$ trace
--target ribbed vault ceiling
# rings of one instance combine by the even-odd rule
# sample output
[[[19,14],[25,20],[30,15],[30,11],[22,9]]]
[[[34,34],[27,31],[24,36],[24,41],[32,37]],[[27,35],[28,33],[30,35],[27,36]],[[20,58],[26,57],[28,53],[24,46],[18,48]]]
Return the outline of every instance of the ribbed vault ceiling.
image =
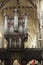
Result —
[[[13,0],[12,1],[14,1],[15,7],[16,5],[21,6],[22,5],[23,7],[23,5],[28,7],[30,5],[32,4],[34,6],[36,6],[32,3],[35,3],[33,1],[33,0]],[[7,2],[11,1],[11,0],[4,0],[0,0],[0,8],[2,8]],[[37,0],[34,0],[34,1],[37,2]],[[30,4],[29,3],[30,1]],[[13,4],[12,3],[12,5],[13,5]]]

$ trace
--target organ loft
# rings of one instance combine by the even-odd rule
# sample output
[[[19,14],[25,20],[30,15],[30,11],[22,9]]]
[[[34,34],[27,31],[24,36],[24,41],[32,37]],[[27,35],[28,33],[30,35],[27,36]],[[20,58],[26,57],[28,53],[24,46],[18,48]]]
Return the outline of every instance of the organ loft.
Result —
[[[43,1],[41,0],[0,0],[0,65],[43,65]]]

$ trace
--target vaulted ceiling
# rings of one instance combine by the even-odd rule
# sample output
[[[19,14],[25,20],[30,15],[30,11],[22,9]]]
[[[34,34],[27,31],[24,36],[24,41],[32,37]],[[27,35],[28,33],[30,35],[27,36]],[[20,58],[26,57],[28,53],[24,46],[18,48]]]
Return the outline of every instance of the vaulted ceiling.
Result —
[[[0,9],[6,4],[8,0],[0,0]]]
[[[26,12],[29,16],[29,17],[33,18],[33,19],[37,18],[35,14],[36,14],[37,8],[37,4],[35,4],[39,1],[37,0],[0,0],[0,11],[1,11],[6,8],[10,8],[10,10],[13,6],[13,8],[17,8],[20,12],[19,11],[20,14],[24,12],[25,13]],[[9,2],[10,2],[10,3],[9,4]],[[30,16],[30,15],[31,15],[32,16]]]
[[[24,4],[28,6],[30,2],[30,4],[32,4],[35,7],[37,6],[34,3],[37,2],[37,0],[34,0],[35,2],[33,2],[33,0],[12,0],[13,1],[16,2],[14,4],[17,4],[18,6],[20,6],[20,4],[22,4],[24,2]],[[8,2],[11,1],[11,0],[0,0],[0,8],[2,8]],[[26,4],[26,3],[28,3]],[[23,5],[22,5],[23,6]]]

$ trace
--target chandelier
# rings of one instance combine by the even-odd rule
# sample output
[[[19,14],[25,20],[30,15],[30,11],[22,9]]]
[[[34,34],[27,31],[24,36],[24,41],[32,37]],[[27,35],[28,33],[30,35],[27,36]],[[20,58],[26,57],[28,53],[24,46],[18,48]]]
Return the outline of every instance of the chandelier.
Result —
[[[23,40],[27,40],[27,35],[28,27],[27,23],[28,25],[28,16],[26,14],[21,18],[19,18],[18,13],[16,8],[14,11],[14,17],[13,18],[9,18],[9,17],[5,12],[4,14],[5,18],[4,29],[4,34],[5,38],[7,38],[8,39],[9,37],[9,44],[11,45],[7,45],[11,47],[13,42],[12,40],[14,40],[14,45],[16,48],[16,44],[19,44],[20,47]],[[18,43],[18,41],[19,41],[19,42]]]

